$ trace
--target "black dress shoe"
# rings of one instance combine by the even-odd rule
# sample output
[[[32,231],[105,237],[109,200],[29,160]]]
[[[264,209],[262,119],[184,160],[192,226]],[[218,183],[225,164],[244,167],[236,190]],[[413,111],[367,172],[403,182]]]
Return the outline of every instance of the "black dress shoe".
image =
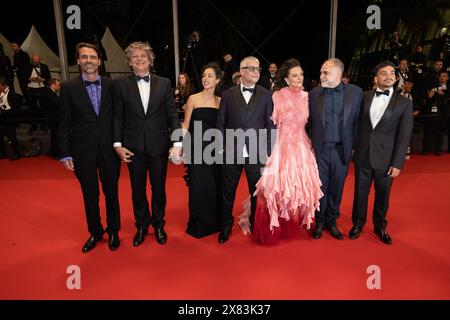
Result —
[[[133,244],[134,247],[138,246],[144,242],[145,238],[145,237],[148,233],[148,229],[143,227],[138,229],[134,237]]]
[[[357,226],[353,226],[349,233],[349,238],[353,240],[353,239],[357,239],[360,235],[362,231],[362,227]]]
[[[232,227],[230,226],[226,226],[221,229],[221,230],[218,237],[218,241],[219,243],[223,243],[227,242],[230,236],[232,229]]]
[[[82,250],[83,253],[87,253],[88,252],[94,248],[96,248],[95,247],[99,241],[103,240],[103,237],[98,238],[94,236],[91,236],[86,242],[83,247]]]
[[[118,234],[119,233],[111,233],[109,234],[109,238],[108,245],[110,250],[113,251],[117,250],[120,245],[120,240]]]
[[[387,244],[392,244],[392,240],[390,236],[387,232],[386,229],[375,229],[374,231],[379,237],[381,241]]]
[[[167,235],[164,229],[162,227],[160,228],[156,228],[156,232],[155,233],[157,242],[162,245],[166,243],[167,241]]]
[[[315,239],[320,239],[322,237],[323,233],[323,226],[319,224],[318,225],[317,224],[312,232],[312,237]]]
[[[341,231],[335,226],[331,226],[326,228],[330,233],[333,237],[339,240],[345,239]]]

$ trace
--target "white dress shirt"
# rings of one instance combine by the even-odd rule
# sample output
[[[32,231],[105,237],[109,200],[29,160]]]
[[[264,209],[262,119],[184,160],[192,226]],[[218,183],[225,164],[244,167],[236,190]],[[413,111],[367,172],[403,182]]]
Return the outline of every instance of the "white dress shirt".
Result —
[[[248,104],[251,98],[253,93],[252,93],[249,91],[243,91],[243,88],[244,86],[241,82],[240,88],[243,96],[247,104]],[[243,156],[244,158],[248,158],[249,156],[248,151],[245,144],[244,143],[243,152]],[[251,85],[253,86],[245,86],[246,88],[250,88],[254,89],[255,87],[255,85]]]
[[[378,96],[375,94],[373,98],[372,103],[370,107],[370,117],[372,125],[374,129],[382,117],[393,95],[394,90],[392,86],[389,90],[389,96],[384,94],[382,94]],[[378,88],[377,87],[376,91],[384,91]]]
[[[42,82],[36,81],[32,81],[28,83],[28,87],[31,88],[41,88],[45,87],[44,83]],[[35,78],[39,77],[38,71],[40,74],[41,70],[40,66],[37,66],[32,68],[31,78]]]
[[[137,82],[141,98],[142,103],[144,108],[144,112],[146,115],[148,106],[150,95],[150,82],[151,81],[147,82],[146,81],[142,79],[138,81]],[[149,76],[149,74],[148,74],[144,76]]]
[[[0,109],[6,111],[11,109],[11,105],[10,107],[8,100],[9,88],[10,87],[6,88],[5,92],[1,92],[0,95]],[[1,141],[0,143],[2,143]]]
[[[248,91],[243,91],[243,87],[250,88],[254,89],[255,87],[255,85],[247,87],[245,86],[241,83],[241,91],[246,102],[248,104],[252,96],[252,93]]]

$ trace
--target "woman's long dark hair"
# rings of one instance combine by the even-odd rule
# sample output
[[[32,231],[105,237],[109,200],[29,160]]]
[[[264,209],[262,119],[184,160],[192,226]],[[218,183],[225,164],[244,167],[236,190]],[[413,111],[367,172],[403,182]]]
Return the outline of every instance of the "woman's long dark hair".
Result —
[[[275,81],[274,90],[275,91],[279,90],[289,85],[285,82],[285,78],[287,78],[289,74],[290,69],[294,68],[295,67],[299,67],[301,68],[300,62],[296,59],[292,58],[285,61],[284,61],[279,70]]]
[[[178,75],[183,75],[186,80],[186,84],[182,87],[181,88],[179,80],[178,78],[176,89],[180,90],[178,94],[186,98],[186,102],[187,100],[187,99],[194,91],[193,87],[190,81],[189,77],[187,73],[186,73],[183,72]]]

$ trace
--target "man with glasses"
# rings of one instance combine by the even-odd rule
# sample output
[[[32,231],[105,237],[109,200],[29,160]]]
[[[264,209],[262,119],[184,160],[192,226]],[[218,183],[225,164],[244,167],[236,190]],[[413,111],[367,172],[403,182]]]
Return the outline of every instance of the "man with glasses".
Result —
[[[230,236],[234,219],[232,213],[237,188],[243,168],[247,178],[250,195],[253,195],[256,188],[256,184],[261,175],[260,171],[270,151],[270,129],[276,129],[270,117],[273,110],[273,104],[270,91],[256,84],[259,80],[261,68],[257,58],[250,56],[243,59],[240,64],[241,84],[224,92],[221,100],[217,123],[217,127],[221,130],[225,145],[223,172],[223,204],[221,226],[218,241],[222,243],[226,242]],[[250,222],[253,226],[254,215],[256,204],[256,198],[252,196]],[[264,133],[259,129],[269,129]],[[260,152],[259,148],[268,148]],[[251,136],[257,138],[250,141]],[[239,131],[244,134],[238,135]]]

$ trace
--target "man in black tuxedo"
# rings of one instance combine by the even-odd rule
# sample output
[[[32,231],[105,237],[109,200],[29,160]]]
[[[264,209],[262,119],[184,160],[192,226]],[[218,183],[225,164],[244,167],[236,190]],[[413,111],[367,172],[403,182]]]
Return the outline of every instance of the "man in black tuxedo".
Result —
[[[402,58],[399,63],[398,69],[396,69],[397,82],[394,85],[394,89],[400,92],[403,92],[404,88],[404,84],[406,80],[413,80],[413,73],[409,68],[408,58]]]
[[[182,128],[176,110],[170,80],[150,73],[154,58],[153,50],[148,43],[134,42],[127,47],[125,52],[133,73],[127,77],[115,80],[114,148],[121,159],[128,163],[132,190],[132,199],[137,232],[133,241],[133,246],[138,246],[144,242],[150,223],[155,230],[156,239],[159,244],[165,244],[167,240],[167,235],[164,229],[165,221],[166,195],[165,187],[167,170],[169,143],[169,127],[173,130]],[[176,141],[170,152],[170,158],[181,157],[181,141]],[[151,216],[146,193],[146,186],[148,173],[152,190],[151,209]]]
[[[261,68],[257,58],[250,56],[242,60],[240,64],[241,84],[224,92],[221,101],[218,115],[217,126],[225,140],[225,147],[223,171],[223,206],[221,224],[221,230],[218,238],[219,244],[227,241],[231,232],[234,219],[232,213],[236,191],[243,168],[247,176],[249,192],[251,196],[251,207],[250,224],[253,226],[256,203],[256,199],[253,195],[256,189],[256,184],[261,175],[261,170],[266,157],[271,147],[270,133],[275,127],[270,117],[273,111],[273,104],[270,91],[256,84],[259,80]],[[255,132],[258,141],[250,141],[244,137],[229,135],[228,129]],[[261,128],[270,130],[261,136]],[[260,153],[259,148],[263,145],[268,147]],[[258,142],[261,139],[267,139],[267,144]]]
[[[375,76],[376,90],[365,91],[363,101],[363,109],[361,110],[357,144],[354,154],[355,170],[355,187],[352,218],[353,226],[349,234],[350,239],[358,238],[366,222],[368,196],[373,180],[375,189],[375,199],[373,217],[374,231],[384,243],[391,244],[392,240],[386,230],[387,223],[386,216],[389,205],[389,198],[393,179],[399,175],[404,163],[406,153],[411,137],[413,125],[413,111],[412,102],[398,92],[394,91],[393,86],[396,80],[395,65],[389,61],[385,61],[378,64],[374,69]]]
[[[320,210],[315,213],[316,225],[312,233],[313,238],[317,239],[321,238],[324,229],[328,230],[335,239],[344,239],[343,235],[336,225],[336,221],[340,214],[340,207],[345,179],[347,175],[357,131],[358,119],[362,98],[362,89],[352,84],[344,84],[341,80],[344,69],[344,65],[339,59],[333,58],[323,62],[320,73],[321,86],[313,89],[309,95],[309,131],[318,166],[320,179],[322,183],[321,189],[324,195],[320,200]]]
[[[23,51],[17,43],[13,42],[11,46],[14,51],[13,62],[13,66],[16,72],[16,73],[23,98],[27,98],[27,83],[28,85],[27,69],[30,64],[30,58],[27,52]]]
[[[234,73],[239,71],[239,65],[238,63],[229,52],[226,52],[223,56],[223,62],[224,60],[223,69],[223,73],[222,84],[223,90],[233,87],[233,84],[232,77]]]
[[[34,118],[41,118],[41,113],[40,109],[42,103],[41,98],[46,86],[50,83],[51,77],[50,73],[49,68],[46,64],[40,62],[40,56],[37,54],[33,54],[31,58],[31,64],[28,65],[25,74],[28,80],[27,89],[28,95],[28,99],[31,109],[31,116]],[[31,135],[37,128],[37,123],[32,123],[28,132]],[[45,124],[43,121],[41,124],[41,129],[45,129]]]
[[[268,70],[268,74],[265,76],[261,77],[259,84],[265,88],[271,91],[273,91],[275,84],[276,78],[278,71],[278,69],[276,63],[273,62],[269,64]]]
[[[100,65],[99,52],[95,45],[88,43],[78,43],[76,50],[77,60],[82,72],[81,76],[61,83],[61,97],[62,103],[59,116],[60,120],[58,126],[58,142],[61,160],[66,169],[74,171],[82,189],[89,234],[91,235],[81,250],[85,253],[93,249],[99,241],[103,239],[104,230],[101,221],[99,203],[99,189],[98,176],[101,182],[106,204],[108,243],[110,250],[116,250],[120,244],[118,233],[120,229],[120,210],[118,196],[118,181],[120,173],[120,160],[115,153],[113,147],[113,83],[111,79],[99,75],[98,70]]]
[[[16,133],[16,129],[14,123],[10,120],[16,117],[17,112],[16,112],[19,105],[19,102],[15,93],[13,89],[9,85],[8,79],[4,77],[0,77],[0,159],[6,157],[6,151],[3,140],[5,135],[8,139],[11,146],[12,153],[9,159],[13,161],[20,158],[20,149],[19,144]]]
[[[42,105],[41,109],[42,117],[50,119],[47,121],[50,132],[50,148],[46,155],[56,158],[59,155],[57,139],[57,119],[59,111],[62,103],[60,97],[58,96],[59,90],[60,92],[61,83],[59,79],[52,79],[49,84],[42,93],[41,97]]]

